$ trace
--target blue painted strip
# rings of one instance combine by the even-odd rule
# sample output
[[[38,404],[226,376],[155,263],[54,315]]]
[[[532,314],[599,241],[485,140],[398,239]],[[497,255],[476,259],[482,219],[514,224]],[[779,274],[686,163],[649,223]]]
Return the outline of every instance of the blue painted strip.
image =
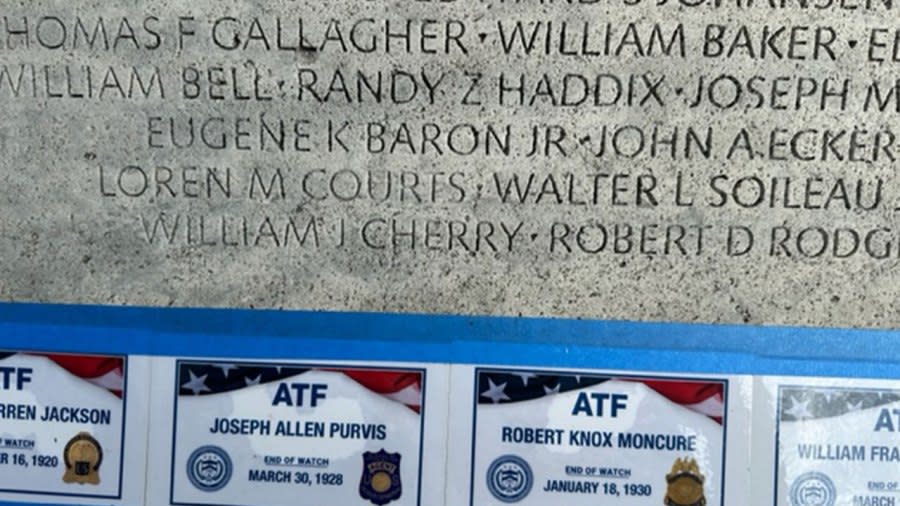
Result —
[[[451,363],[485,363],[526,366],[612,368],[701,373],[812,375],[854,377],[900,378],[900,331],[650,323],[534,318],[482,317],[359,313],[47,305],[0,303],[0,348],[54,351],[166,355],[190,357],[215,356],[258,358],[421,361]]]

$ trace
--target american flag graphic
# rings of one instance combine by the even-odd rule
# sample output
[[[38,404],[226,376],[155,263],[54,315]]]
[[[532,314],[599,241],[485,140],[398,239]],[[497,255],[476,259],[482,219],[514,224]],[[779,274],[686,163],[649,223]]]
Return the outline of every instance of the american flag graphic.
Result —
[[[888,390],[876,390],[818,387],[802,386],[804,387],[780,387],[780,421],[799,421],[835,417],[861,410],[879,407],[900,401],[900,392]]]
[[[64,354],[22,353],[31,356],[38,356],[47,358],[71,374],[83,380],[107,390],[121,398],[125,389],[125,382],[124,373],[125,361],[124,357],[111,356]],[[0,360],[19,354],[19,352],[0,351]]]
[[[724,416],[724,401],[725,383],[714,381],[690,381],[649,379],[581,374],[583,375],[541,373],[524,370],[481,370],[478,375],[478,404],[502,404],[520,402],[594,386],[613,380],[642,383],[669,400],[685,408],[707,416],[721,424]]]
[[[421,371],[405,370],[308,368],[274,364],[254,364],[215,362],[179,362],[178,374],[179,382],[179,396],[199,396],[225,393],[256,385],[270,383],[301,375],[313,370],[329,371],[344,374],[368,390],[404,405],[417,412],[421,411],[422,399],[422,384],[423,376]]]

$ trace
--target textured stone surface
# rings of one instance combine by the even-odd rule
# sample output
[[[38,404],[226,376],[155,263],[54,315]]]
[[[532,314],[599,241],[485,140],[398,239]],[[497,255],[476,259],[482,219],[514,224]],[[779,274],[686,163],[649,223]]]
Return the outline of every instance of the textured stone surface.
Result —
[[[892,55],[898,6],[860,1],[803,9],[800,2],[687,6],[676,3],[602,1],[594,3],[469,1],[160,1],[0,1],[0,298],[7,300],[152,305],[300,308],[881,327],[898,326],[899,186],[895,179],[899,90],[892,91],[900,54]],[[555,35],[550,56],[502,50],[517,20],[542,43],[548,21]],[[372,173],[379,196],[388,171],[394,177],[389,198],[341,201]],[[524,185],[533,173],[535,180],[526,203],[503,203],[496,190],[516,174]],[[747,226],[755,235],[754,248],[741,256],[727,255],[728,227]],[[321,46],[331,19],[337,19],[347,52],[336,39],[316,49],[279,50],[277,46],[296,46],[300,18],[307,46]],[[716,103],[691,107],[701,77],[707,84],[721,76],[714,91]],[[385,19],[397,30],[411,20],[410,52],[396,36],[385,51]],[[534,129],[564,139],[529,157]],[[191,117],[197,129],[193,147],[175,147],[168,133],[172,122],[182,143]],[[385,79],[381,102],[357,80],[357,73]],[[150,237],[161,215],[177,230],[173,242]],[[416,248],[402,235],[391,245],[392,219],[402,232],[416,222]],[[735,44],[734,55],[718,56],[711,25],[722,25],[724,50]],[[652,150],[654,127],[659,140],[678,129],[675,157],[664,143]],[[352,24],[364,49],[377,30],[378,48],[368,54],[352,47]],[[211,167],[223,182],[230,170],[231,197],[206,179]],[[881,184],[881,199],[872,211],[857,206],[857,183],[865,205]],[[604,126],[609,140],[618,132],[620,154],[601,151]],[[559,29],[567,22],[565,50],[601,54],[559,55]],[[774,176],[780,185],[754,206],[760,180],[771,191]],[[625,85],[616,105],[603,105],[615,99],[612,75]],[[524,78],[525,92],[500,91],[501,74],[508,89]],[[29,25],[28,48],[16,31],[25,17]],[[595,86],[600,75],[601,90],[582,99],[582,85]],[[823,89],[840,90],[847,79],[847,97],[821,95]],[[739,184],[737,206],[730,192],[736,180],[755,177]],[[874,107],[873,82],[887,110]],[[278,170],[284,183],[265,195]],[[478,131],[478,149],[468,152],[473,129]],[[615,54],[603,54],[608,30]],[[285,149],[275,144],[282,121]],[[509,128],[509,154],[499,148]],[[601,252],[601,234],[599,224],[610,234]],[[646,135],[642,151],[636,141],[639,129]],[[736,82],[743,91],[731,107]],[[487,147],[488,126],[498,134]],[[709,156],[700,149],[709,135]],[[519,230],[512,242],[503,231]]]

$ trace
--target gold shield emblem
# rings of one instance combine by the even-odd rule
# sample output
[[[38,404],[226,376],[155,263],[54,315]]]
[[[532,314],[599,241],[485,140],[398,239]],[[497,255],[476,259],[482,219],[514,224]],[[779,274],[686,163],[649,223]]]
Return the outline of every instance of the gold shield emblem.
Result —
[[[701,473],[695,458],[685,459],[678,458],[666,478],[668,485],[664,503],[668,506],[705,506],[706,502],[704,491],[704,484],[705,478]]]
[[[98,485],[100,481],[99,469],[103,458],[102,449],[98,441],[86,432],[81,432],[71,439],[64,448],[64,461],[66,468],[63,478],[64,483],[73,483]]]

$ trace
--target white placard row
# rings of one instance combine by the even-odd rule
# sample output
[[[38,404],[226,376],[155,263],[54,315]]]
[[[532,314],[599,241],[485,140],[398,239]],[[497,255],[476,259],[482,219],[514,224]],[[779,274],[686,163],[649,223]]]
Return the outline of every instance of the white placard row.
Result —
[[[17,351],[0,353],[0,500],[15,503],[177,506],[350,506],[355,505],[438,506],[567,505],[680,506],[878,506],[893,505],[900,494],[900,439],[900,382],[796,377],[733,376],[592,369],[518,368],[484,365],[300,361],[52,354]]]

